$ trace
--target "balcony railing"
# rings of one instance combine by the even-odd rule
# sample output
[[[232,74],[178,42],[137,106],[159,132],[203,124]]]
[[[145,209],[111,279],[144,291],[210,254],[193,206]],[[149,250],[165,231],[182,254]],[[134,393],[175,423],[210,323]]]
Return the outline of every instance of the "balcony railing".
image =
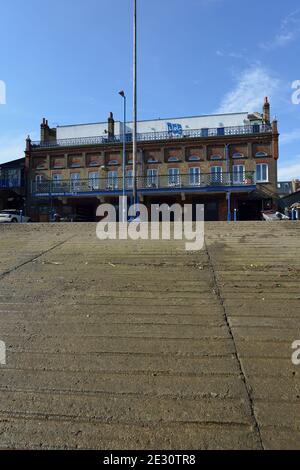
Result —
[[[187,129],[177,133],[167,131],[144,133],[137,133],[137,141],[142,142],[172,140],[179,140],[186,139],[229,136],[233,136],[254,134],[271,133],[273,128],[269,125],[262,124],[260,125],[252,125],[228,127],[211,128],[193,129],[195,130]],[[45,142],[39,141],[32,141],[31,146],[33,148],[42,148],[63,147],[82,146],[95,145],[120,144],[123,140],[123,135],[112,136],[114,137],[105,136],[85,137],[57,140]],[[132,134],[127,134],[126,139],[127,143],[132,142]]]
[[[137,177],[137,189],[141,192],[151,192],[168,191],[172,192],[193,191],[202,191],[215,189],[220,191],[225,190],[231,187],[235,188],[256,186],[254,171],[234,175],[230,173],[216,174],[193,174],[150,176]],[[32,194],[36,196],[50,195],[59,197],[67,195],[74,196],[84,194],[118,194],[122,192],[123,184],[123,179],[116,177],[109,177],[96,179],[72,180],[32,182]],[[125,177],[125,182],[126,192],[132,191],[132,177]]]

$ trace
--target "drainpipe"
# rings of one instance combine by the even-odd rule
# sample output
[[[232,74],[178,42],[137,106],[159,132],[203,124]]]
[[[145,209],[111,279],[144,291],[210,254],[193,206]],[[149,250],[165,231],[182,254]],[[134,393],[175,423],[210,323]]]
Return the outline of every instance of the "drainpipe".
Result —
[[[229,146],[227,143],[225,147],[226,163],[226,170],[227,176],[228,174],[230,179],[229,181],[231,184],[230,169],[229,152]]]
[[[226,163],[226,171],[229,185],[231,185],[230,165],[229,156],[229,145],[227,144],[225,145]],[[227,193],[227,221],[230,222],[231,222],[231,194],[229,190]]]
[[[230,222],[231,222],[231,194],[229,190],[227,193],[227,221]]]

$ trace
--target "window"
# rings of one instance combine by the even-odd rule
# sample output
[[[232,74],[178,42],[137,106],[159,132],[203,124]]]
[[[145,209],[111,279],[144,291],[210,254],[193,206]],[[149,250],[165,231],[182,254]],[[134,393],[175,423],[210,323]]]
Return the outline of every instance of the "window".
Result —
[[[52,161],[52,168],[55,169],[60,169],[65,167],[65,163],[63,158],[53,158]]]
[[[157,188],[158,186],[158,170],[156,169],[149,169],[147,172],[147,187],[153,188]]]
[[[268,156],[269,155],[265,152],[257,152],[255,155],[255,157],[259,158],[263,158]]]
[[[189,168],[189,184],[192,186],[200,186],[201,182],[200,175],[200,168],[198,167],[191,167],[193,168]]]
[[[42,175],[36,175],[36,183],[42,183],[44,180],[44,176]]]
[[[130,170],[126,172],[128,173],[127,174],[126,183],[127,181],[126,188],[128,189],[132,189],[133,187],[133,172],[134,171]]]
[[[115,166],[119,165],[119,164],[118,160],[111,160],[108,162],[108,166]]]
[[[107,189],[109,190],[113,190],[118,189],[118,175],[117,171],[109,171],[107,175]]]
[[[222,167],[220,166],[215,166],[211,167],[211,182],[214,183],[221,183],[222,181]]]
[[[61,174],[53,174],[52,180],[52,184],[53,188],[57,189],[58,188],[61,186]]]
[[[268,182],[268,164],[257,164],[256,167],[256,178],[257,182]]]
[[[70,157],[70,167],[73,168],[78,168],[82,167],[82,160],[81,156],[72,156],[74,157]]]
[[[91,167],[97,167],[101,165],[101,157],[99,156],[89,156],[87,162],[88,160],[88,166]]]
[[[171,186],[180,186],[181,183],[180,172],[178,168],[169,168],[168,173],[168,185]]]
[[[36,190],[38,191],[43,189],[44,185],[45,179],[43,175],[36,175],[35,179],[36,185]]]
[[[98,190],[99,188],[99,181],[98,172],[89,172],[89,180],[88,185],[90,190]]]
[[[200,161],[200,157],[196,156],[190,156],[189,159],[189,161]]]
[[[175,157],[170,157],[168,160],[168,162],[179,162],[180,161],[179,158]]]
[[[218,154],[215,154],[211,156],[211,160],[222,160],[222,156]]]
[[[21,172],[19,169],[15,169],[11,168],[12,169],[7,169],[5,176],[5,178],[7,181],[7,186],[10,187],[14,188],[15,187],[20,187],[21,183]]]
[[[71,182],[71,191],[75,191],[75,192],[79,190],[80,184],[80,173],[71,173],[71,178],[70,176]]]
[[[47,160],[45,159],[39,159],[34,162],[35,164],[35,168],[38,170],[47,168]]]
[[[245,166],[243,165],[234,165],[233,168],[233,183],[236,184],[243,184],[245,180]]]

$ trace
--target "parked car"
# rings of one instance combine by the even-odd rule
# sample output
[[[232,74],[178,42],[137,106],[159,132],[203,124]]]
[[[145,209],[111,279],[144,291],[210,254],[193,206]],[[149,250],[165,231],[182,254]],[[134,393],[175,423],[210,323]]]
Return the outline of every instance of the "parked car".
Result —
[[[19,210],[10,209],[6,210],[0,211],[0,223],[25,223],[30,222],[30,218],[26,216],[23,215],[22,211]]]
[[[263,220],[268,221],[276,221],[285,220],[289,220],[289,217],[279,212],[271,211],[266,211],[262,213],[263,219]]]

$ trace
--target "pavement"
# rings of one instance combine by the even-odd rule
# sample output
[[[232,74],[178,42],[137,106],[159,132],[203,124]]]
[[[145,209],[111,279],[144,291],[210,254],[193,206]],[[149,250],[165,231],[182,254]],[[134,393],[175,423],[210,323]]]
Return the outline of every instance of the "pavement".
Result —
[[[206,223],[206,248],[198,252],[187,252],[182,241],[98,241],[95,224],[13,224],[0,227],[0,339],[6,343],[7,353],[6,365],[0,366],[0,448],[5,449],[282,449],[300,449],[300,366],[293,365],[291,344],[300,338],[300,222],[243,222],[235,223]]]

